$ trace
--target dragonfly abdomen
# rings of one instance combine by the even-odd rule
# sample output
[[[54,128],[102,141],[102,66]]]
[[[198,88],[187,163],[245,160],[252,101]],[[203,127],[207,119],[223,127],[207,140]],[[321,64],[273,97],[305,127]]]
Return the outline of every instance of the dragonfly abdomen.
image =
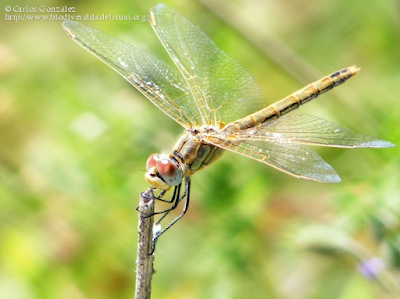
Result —
[[[270,105],[263,109],[229,124],[224,128],[227,130],[242,130],[250,128],[266,122],[272,121],[284,115],[306,103],[312,100],[331,89],[343,83],[358,72],[359,68],[352,66],[333,73],[318,80],[295,92],[281,100],[275,103]]]

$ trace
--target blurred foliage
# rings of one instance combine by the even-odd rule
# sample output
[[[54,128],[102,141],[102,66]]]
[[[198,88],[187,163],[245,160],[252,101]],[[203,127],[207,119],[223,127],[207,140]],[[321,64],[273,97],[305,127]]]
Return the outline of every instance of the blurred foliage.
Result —
[[[0,33],[0,298],[132,298],[134,290],[138,193],[148,187],[143,178],[145,162],[149,154],[170,149],[182,129],[158,110],[112,70],[73,43],[62,31],[60,21],[6,21],[1,17]],[[190,210],[183,220],[160,239],[156,253],[153,298],[388,298],[385,289],[397,290],[392,277],[399,277],[400,257],[400,175],[399,147],[387,149],[348,150],[323,148],[317,150],[341,175],[343,183],[330,185],[298,180],[253,161],[228,153],[214,165],[194,176]],[[400,144],[399,117],[400,113],[399,8],[394,1],[345,1],[289,0],[251,1],[238,0],[225,3],[238,14],[231,21],[254,27],[284,43],[302,59],[324,74],[355,64],[363,68],[361,72],[342,87],[301,108],[301,112],[312,114],[338,122],[355,130]],[[303,86],[295,79],[197,1],[164,1],[198,25],[222,48],[253,74],[272,103]],[[94,21],[85,23],[169,60],[147,21]],[[78,14],[147,15],[150,7],[156,3],[135,0],[126,2],[43,0],[34,7],[75,6]],[[386,267],[374,277],[364,278],[358,270],[374,257],[378,257]],[[33,6],[30,1],[3,2],[2,9],[6,6]],[[327,253],[323,256],[304,249]]]

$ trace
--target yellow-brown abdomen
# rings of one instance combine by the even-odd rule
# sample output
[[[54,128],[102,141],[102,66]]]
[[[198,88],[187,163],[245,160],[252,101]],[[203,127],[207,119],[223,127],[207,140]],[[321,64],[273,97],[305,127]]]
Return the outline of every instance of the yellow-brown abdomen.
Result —
[[[228,124],[225,128],[225,130],[243,130],[260,124],[266,122],[274,120],[283,115],[314,99],[323,93],[343,83],[357,73],[360,69],[354,66],[351,66],[326,76],[321,79],[310,84],[279,101],[263,109],[243,118]]]

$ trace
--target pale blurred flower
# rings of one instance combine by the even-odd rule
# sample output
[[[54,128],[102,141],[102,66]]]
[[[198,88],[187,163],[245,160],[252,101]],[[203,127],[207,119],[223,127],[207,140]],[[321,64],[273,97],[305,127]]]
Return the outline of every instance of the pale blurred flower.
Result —
[[[85,112],[79,116],[74,120],[72,122],[70,126],[71,130],[75,132],[79,136],[84,139],[89,140],[93,140],[100,136],[104,132],[107,127],[106,123],[94,114],[89,112]]]
[[[358,265],[358,271],[359,271],[361,275],[368,279],[373,279],[377,276],[378,276],[381,271],[385,268],[385,266],[384,262],[380,259],[376,257],[364,261]]]

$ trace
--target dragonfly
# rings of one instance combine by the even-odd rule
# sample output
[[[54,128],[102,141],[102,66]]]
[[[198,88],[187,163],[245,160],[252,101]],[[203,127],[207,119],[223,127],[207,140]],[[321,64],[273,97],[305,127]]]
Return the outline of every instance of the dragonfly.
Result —
[[[184,131],[169,154],[153,154],[147,159],[145,180],[160,193],[155,198],[172,204],[168,209],[153,214],[163,214],[157,225],[171,211],[177,208],[180,201],[184,202],[182,210],[166,227],[155,232],[153,238],[153,251],[158,238],[185,214],[189,206],[191,178],[194,173],[213,163],[226,151],[237,153],[265,164],[298,178],[326,183],[338,183],[340,178],[333,168],[308,146],[312,145],[345,148],[382,148],[395,146],[394,144],[377,138],[354,132],[344,126],[310,115],[287,115],[292,111],[346,81],[358,72],[359,68],[353,66],[342,69],[308,85],[277,102],[268,105],[262,91],[251,75],[230,56],[223,51],[196,26],[172,9],[161,3],[151,8],[149,17],[150,23],[161,43],[171,58],[175,68],[150,54],[109,35],[74,21],[64,21],[62,27],[69,37],[121,75],[141,93],[163,112],[184,128]],[[163,199],[165,192],[173,188],[173,194],[170,200]]]

